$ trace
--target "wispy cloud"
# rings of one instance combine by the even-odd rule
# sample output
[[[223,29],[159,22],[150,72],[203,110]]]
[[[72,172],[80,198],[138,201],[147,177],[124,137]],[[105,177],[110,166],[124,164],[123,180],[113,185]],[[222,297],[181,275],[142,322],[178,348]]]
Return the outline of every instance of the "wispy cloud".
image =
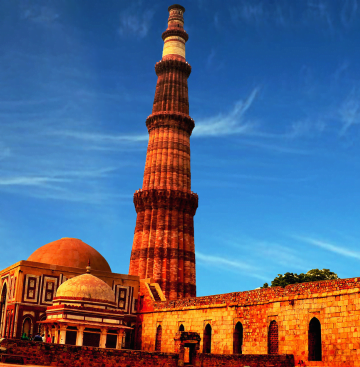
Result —
[[[343,6],[341,12],[341,20],[343,24],[345,27],[349,27],[354,21],[358,14],[358,8],[359,8],[358,4],[358,0],[346,0],[343,2]]]
[[[193,135],[197,137],[212,136],[220,136],[234,134],[250,134],[254,131],[256,124],[252,122],[244,121],[244,116],[246,112],[252,105],[259,91],[259,88],[255,88],[245,101],[239,100],[228,114],[220,114],[217,116],[201,120],[197,123],[193,133]]]
[[[342,124],[342,128],[340,134],[343,135],[354,125],[360,124],[360,92],[357,90],[353,90],[347,97],[342,104],[339,111],[340,119]]]
[[[310,19],[319,20],[324,22],[328,25],[329,29],[333,29],[333,22],[331,14],[331,10],[329,7],[329,3],[325,1],[321,0],[312,0],[307,2],[307,13]]]
[[[113,143],[127,142],[131,143],[142,142],[148,141],[149,136],[148,134],[134,135],[114,135],[101,133],[97,133],[84,131],[70,131],[72,130],[55,131],[57,130],[48,132],[49,135],[54,135],[63,137],[68,138],[72,138],[85,141],[89,141],[95,143],[102,143],[100,144]]]
[[[223,239],[223,236],[220,240],[226,245],[238,250],[240,249],[242,254],[246,254],[246,258],[249,259],[254,263],[262,262],[266,259],[269,270],[272,265],[278,266],[278,264],[288,267],[290,263],[292,268],[300,269],[304,271],[309,267],[308,260],[303,257],[301,253],[292,247],[284,245],[280,243],[253,238],[242,237],[239,241],[239,237],[230,237]],[[252,250],[256,248],[256,252]]]
[[[22,12],[21,17],[26,20],[36,23],[45,25],[49,25],[53,23],[58,19],[60,15],[58,11],[51,7],[47,5],[42,5],[28,2],[24,3],[20,6],[22,6]]]
[[[234,271],[234,270],[262,280],[267,280],[269,279],[259,274],[260,269],[251,265],[247,262],[243,262],[238,260],[230,260],[226,258],[219,256],[210,255],[206,255],[197,251],[196,254],[197,259],[199,262],[212,267],[217,267],[221,269],[225,269]]]
[[[333,31],[337,28],[342,27],[349,27],[354,23],[359,14],[358,0],[346,0],[341,3],[340,9],[336,6],[336,2],[329,0],[311,0],[293,3],[285,0],[280,0],[275,2],[271,2],[266,0],[238,0],[235,6],[229,6],[231,17],[234,23],[238,24],[240,20],[256,26],[274,24],[284,27],[290,27],[295,25],[310,26],[316,24],[322,26],[322,29]]]
[[[136,4],[135,5],[131,5],[126,9],[121,12],[120,17],[120,22],[118,30],[119,34],[123,37],[127,37],[128,36],[133,37],[142,38],[146,36],[150,28],[152,19],[155,12],[152,10],[146,10],[140,11],[141,7]]]
[[[360,260],[360,252],[356,251],[349,250],[339,245],[331,243],[316,239],[315,238],[298,236],[293,236],[295,239],[326,250],[343,256],[352,258]]]

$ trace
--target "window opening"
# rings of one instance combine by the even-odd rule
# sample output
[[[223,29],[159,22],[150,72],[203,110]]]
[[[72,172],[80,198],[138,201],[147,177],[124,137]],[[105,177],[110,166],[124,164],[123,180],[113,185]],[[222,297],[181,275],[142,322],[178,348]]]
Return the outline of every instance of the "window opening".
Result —
[[[268,334],[268,354],[278,354],[278,325],[276,321],[274,320],[272,321],[271,321]]]

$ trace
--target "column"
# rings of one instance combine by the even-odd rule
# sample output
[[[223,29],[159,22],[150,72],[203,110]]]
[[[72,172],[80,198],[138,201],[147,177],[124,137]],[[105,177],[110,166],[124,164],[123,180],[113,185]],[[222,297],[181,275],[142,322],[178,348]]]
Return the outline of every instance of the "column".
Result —
[[[77,327],[77,331],[76,346],[82,346],[83,344],[83,335],[85,328],[85,326],[80,326],[82,325],[78,326]]]
[[[51,328],[51,332],[49,332],[51,335],[51,337],[54,337],[54,344],[59,344],[59,325],[56,325],[55,323],[54,328]]]
[[[67,325],[65,324],[60,324],[60,331],[59,344],[65,344],[66,340],[66,331]]]
[[[123,339],[125,334],[125,330],[123,329],[121,329],[119,330],[118,331],[117,345],[116,349],[122,349]]]
[[[49,329],[48,324],[45,324],[43,325],[44,327],[43,331],[44,329],[45,339],[45,343],[47,340],[48,336],[50,333],[49,334]]]
[[[108,328],[104,327],[102,329],[101,327],[100,342],[100,348],[106,348],[106,344],[107,334]]]

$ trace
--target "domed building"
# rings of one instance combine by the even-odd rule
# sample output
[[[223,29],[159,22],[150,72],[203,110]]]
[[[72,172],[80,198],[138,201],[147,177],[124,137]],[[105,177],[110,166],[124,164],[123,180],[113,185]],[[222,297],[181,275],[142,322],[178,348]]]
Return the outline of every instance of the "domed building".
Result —
[[[51,334],[53,342],[70,344],[115,347],[121,347],[132,348],[134,341],[133,328],[136,322],[136,308],[139,286],[139,277],[130,275],[113,273],[106,259],[95,249],[79,239],[73,238],[62,238],[45,245],[34,251],[27,260],[22,260],[0,271],[0,336],[18,338],[25,333],[33,336],[38,332]],[[86,267],[91,263],[91,273],[86,273]]]
[[[89,346],[107,348],[116,348],[120,349],[123,344],[125,332],[134,330],[124,324],[124,311],[118,309],[115,299],[115,294],[109,285],[99,278],[90,273],[90,266],[87,266],[87,273],[72,278],[60,285],[53,300],[53,305],[48,307],[46,311],[47,319],[40,322],[44,327],[45,334],[48,335],[50,330],[55,329],[54,343],[83,346]]]

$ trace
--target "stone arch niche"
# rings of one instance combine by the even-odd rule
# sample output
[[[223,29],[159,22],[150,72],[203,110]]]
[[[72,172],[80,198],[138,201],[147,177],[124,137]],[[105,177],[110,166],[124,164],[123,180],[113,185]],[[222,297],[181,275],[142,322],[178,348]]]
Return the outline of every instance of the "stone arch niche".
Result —
[[[180,333],[181,332],[185,331],[184,325],[182,323],[179,328]]]
[[[7,283],[5,282],[2,289],[0,299],[0,336],[4,335],[3,334],[4,327],[6,316],[6,311],[5,313],[6,308],[7,294]]]
[[[30,317],[25,317],[23,321],[22,330],[22,336],[25,333],[28,338],[31,333],[32,333],[32,321]]]
[[[278,325],[276,321],[274,320],[273,319],[270,323],[268,334],[268,354],[278,354]]]
[[[308,339],[308,360],[311,361],[321,361],[322,359],[321,335],[321,325],[319,320],[315,317],[313,317],[310,322],[309,324]]]
[[[207,324],[204,330],[203,345],[203,353],[211,353],[211,343],[212,329],[210,324]]]
[[[237,322],[234,330],[233,341],[233,354],[242,354],[243,336],[243,327],[241,322]]]
[[[156,332],[155,349],[155,351],[161,351],[161,347],[162,331],[162,326],[160,325],[158,325]]]

